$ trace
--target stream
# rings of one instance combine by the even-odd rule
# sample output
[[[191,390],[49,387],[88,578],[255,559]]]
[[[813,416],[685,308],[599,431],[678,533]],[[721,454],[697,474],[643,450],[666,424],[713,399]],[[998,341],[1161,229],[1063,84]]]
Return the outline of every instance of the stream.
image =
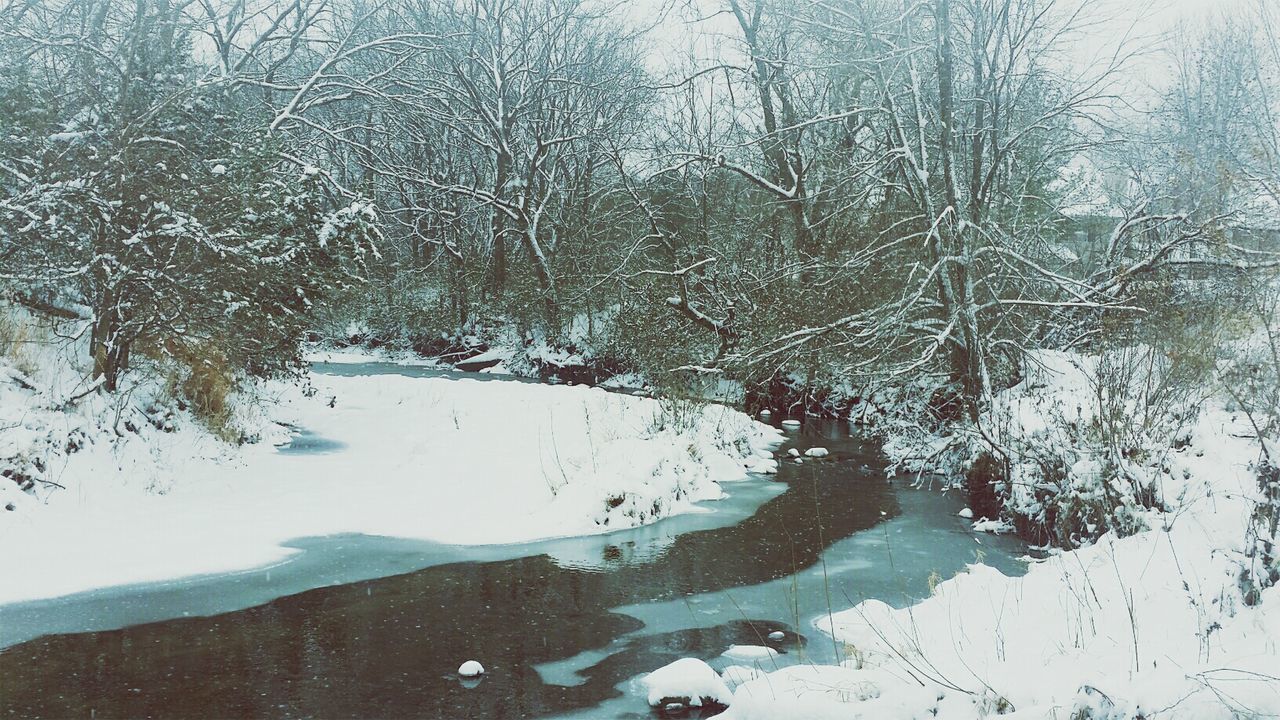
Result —
[[[0,715],[18,717],[199,717],[650,718],[637,677],[679,657],[700,657],[724,668],[720,654],[732,644],[769,645],[783,653],[763,666],[841,660],[843,649],[819,629],[827,615],[873,597],[899,606],[928,593],[931,573],[949,577],[977,558],[1010,574],[1023,572],[1022,545],[1011,538],[974,534],[957,515],[964,499],[887,478],[875,444],[851,435],[845,423],[808,420],[781,448],[827,447],[829,458],[783,463],[779,474],[725,485],[730,498],[705,505],[706,510],[626,531],[505,546],[464,547],[363,536],[305,538],[291,544],[302,551],[281,565],[239,573],[91,592],[53,600],[0,606]],[[325,372],[441,376],[444,371],[365,364],[317,368]],[[342,452],[339,440],[302,434],[292,452]],[[481,661],[488,672],[478,681],[461,681],[454,671],[467,658]]]

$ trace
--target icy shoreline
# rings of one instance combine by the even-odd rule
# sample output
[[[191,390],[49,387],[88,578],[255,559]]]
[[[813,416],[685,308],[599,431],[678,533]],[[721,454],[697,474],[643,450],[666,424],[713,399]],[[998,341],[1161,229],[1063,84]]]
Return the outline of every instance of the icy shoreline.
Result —
[[[285,546],[292,539],[353,533],[456,544],[500,544],[607,532],[697,510],[696,503],[724,496],[719,483],[738,480],[782,439],[777,431],[724,406],[674,404],[587,388],[380,375],[345,377],[317,375],[311,397],[292,387],[276,387],[277,398],[260,411],[328,442],[325,452],[281,452],[269,442],[229,449],[189,422],[172,432],[144,432],[118,440],[90,435],[86,448],[60,458],[55,480],[66,489],[50,489],[33,496],[6,485],[1,498],[16,508],[0,517],[0,540],[11,551],[0,556],[0,604],[49,598],[100,588],[243,570],[278,563],[296,551]],[[8,388],[3,402],[12,407],[32,399]]]

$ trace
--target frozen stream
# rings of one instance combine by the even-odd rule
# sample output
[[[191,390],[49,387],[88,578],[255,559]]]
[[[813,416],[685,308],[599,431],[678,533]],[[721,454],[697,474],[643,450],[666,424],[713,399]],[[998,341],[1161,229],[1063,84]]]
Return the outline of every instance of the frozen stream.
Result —
[[[872,597],[896,603],[927,593],[930,573],[948,577],[978,556],[1007,572],[1019,572],[1021,545],[1008,539],[974,535],[956,515],[962,500],[885,479],[875,448],[850,436],[843,423],[814,423],[794,435],[786,447],[825,446],[832,454],[822,461],[784,462],[780,475],[727,485],[731,498],[707,505],[712,512],[671,518],[641,529],[509,546],[463,547],[359,536],[308,538],[294,544],[305,551],[272,568],[163,584],[119,588],[0,609],[0,715],[60,717],[427,717],[432,718],[647,717],[634,678],[683,655],[713,660],[731,644],[771,644],[784,652],[776,662],[834,661],[842,650],[814,626],[826,613]],[[463,659],[480,659],[489,672],[477,685],[462,685],[453,672]],[[339,366],[328,371],[440,375],[439,371],[389,366]],[[341,452],[340,439],[306,437],[299,452]],[[774,629],[787,633],[781,642],[765,640]]]

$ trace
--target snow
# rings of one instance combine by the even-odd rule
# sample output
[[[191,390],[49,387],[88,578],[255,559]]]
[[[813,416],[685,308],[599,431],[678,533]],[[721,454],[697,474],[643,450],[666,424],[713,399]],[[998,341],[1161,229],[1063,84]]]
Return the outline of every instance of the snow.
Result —
[[[474,363],[479,363],[508,360],[512,357],[513,351],[509,348],[497,347],[499,348],[492,348],[474,356],[466,358],[465,362]]]
[[[780,422],[784,429],[792,430],[797,429],[801,426],[801,422],[799,420],[791,419],[787,419]]]
[[[485,673],[485,669],[482,664],[474,660],[468,660],[461,664],[457,671],[460,676],[468,678],[477,677]]]
[[[733,662],[753,664],[773,659],[779,655],[778,651],[767,646],[751,645],[740,645],[734,644],[722,653],[723,657]]]
[[[819,447],[808,448],[804,453],[805,456],[813,458],[823,458],[829,456],[829,451],[825,448]]]
[[[937,695],[915,683],[903,683],[885,673],[842,667],[814,665],[797,665],[761,675],[737,686],[728,710],[717,717],[723,720],[911,720],[932,715],[926,713],[914,714],[903,708],[924,705]],[[881,697],[880,687],[890,681],[896,684],[894,697]]]
[[[768,634],[768,639],[776,642],[784,640],[786,636],[784,632],[780,631],[773,631]]]
[[[479,371],[480,373],[494,375],[512,375],[512,373],[503,362],[499,362],[496,364]]]
[[[1015,531],[1014,527],[1006,521],[998,520],[982,519],[972,523],[972,529],[977,532],[982,532],[995,534],[1010,533]]]
[[[957,513],[959,517],[967,519],[972,519],[974,516],[973,510],[967,507],[961,510]]]
[[[690,706],[699,707],[709,702],[725,705],[729,704],[733,694],[715,670],[701,660],[694,658],[682,658],[649,673],[641,682],[647,692],[647,702],[653,708],[671,701],[681,701]]]
[[[552,347],[544,339],[525,349],[525,357],[540,362],[545,365],[563,368],[581,365],[586,361],[582,354],[571,352],[561,348]]]
[[[738,665],[732,665],[725,667],[721,674],[722,679],[730,686],[735,687],[755,679],[763,675],[762,671],[754,667]]]
[[[797,458],[800,457],[800,453],[799,449],[793,447],[788,449],[787,452],[788,455],[793,458]]]
[[[936,586],[931,597],[901,609],[871,599],[813,624],[830,633],[846,647],[846,660],[839,666],[787,667],[737,685],[727,719],[920,718],[974,720],[999,714],[1012,720],[1064,718],[1162,718],[1203,720],[1280,716],[1280,585],[1263,591],[1260,604],[1245,606],[1238,586],[1246,522],[1258,491],[1253,463],[1258,453],[1247,418],[1217,399],[1203,402],[1185,445],[1161,454],[1160,496],[1167,510],[1147,510],[1136,533],[1122,537],[1110,532],[1077,550],[1057,551],[1032,563],[1027,575],[1013,579],[981,563]],[[999,396],[996,405],[1014,409],[1012,427],[1024,434],[1044,433],[1058,417],[1079,418],[1091,359],[1048,353],[1037,359],[1045,372]],[[973,522],[974,531],[1001,532],[1011,529],[999,519]],[[1071,473],[1097,472],[1081,460]]]
[[[355,533],[460,544],[514,543],[559,536],[594,534],[649,523],[670,515],[704,510],[696,504],[725,496],[720,484],[746,478],[744,462],[775,447],[779,432],[723,405],[698,405],[676,411],[660,401],[586,388],[386,374],[349,377],[314,375],[312,397],[293,386],[270,384],[256,403],[244,402],[243,414],[257,417],[263,442],[236,448],[217,440],[183,412],[163,420],[174,432],[163,432],[136,418],[137,432],[110,430],[117,414],[113,396],[90,396],[71,414],[51,409],[50,400],[11,383],[0,383],[0,448],[5,457],[44,457],[48,478],[66,489],[40,484],[29,494],[8,481],[0,482],[0,506],[13,503],[15,511],[0,512],[0,545],[22,550],[0,554],[0,603],[48,598],[95,588],[241,570],[280,562],[296,551],[282,545],[295,538]],[[281,452],[272,444],[288,441],[289,431],[269,420],[282,420],[339,446],[329,453]],[[61,365],[46,362],[41,384]],[[69,437],[83,446],[78,452],[65,452]],[[145,387],[130,397],[138,405]]]
[[[638,373],[625,373],[612,376],[599,383],[599,387],[610,389],[647,390],[650,386],[648,380],[642,375]]]

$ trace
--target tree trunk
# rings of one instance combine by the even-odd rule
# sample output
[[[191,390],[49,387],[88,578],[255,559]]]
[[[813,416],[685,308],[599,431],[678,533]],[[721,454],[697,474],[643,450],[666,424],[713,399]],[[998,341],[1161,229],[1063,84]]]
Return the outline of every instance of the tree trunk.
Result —
[[[109,289],[104,291],[96,310],[91,342],[91,353],[94,363],[92,379],[96,380],[101,379],[103,389],[108,392],[117,391],[119,376],[127,355],[127,344],[121,341],[119,320],[114,293]]]
[[[505,233],[505,220],[503,214],[495,208],[490,208],[490,228],[492,248],[492,270],[490,276],[490,287],[496,297],[500,297],[504,294],[508,278],[508,268]],[[507,154],[499,152],[496,158],[494,197],[500,197],[510,179],[511,158]]]

